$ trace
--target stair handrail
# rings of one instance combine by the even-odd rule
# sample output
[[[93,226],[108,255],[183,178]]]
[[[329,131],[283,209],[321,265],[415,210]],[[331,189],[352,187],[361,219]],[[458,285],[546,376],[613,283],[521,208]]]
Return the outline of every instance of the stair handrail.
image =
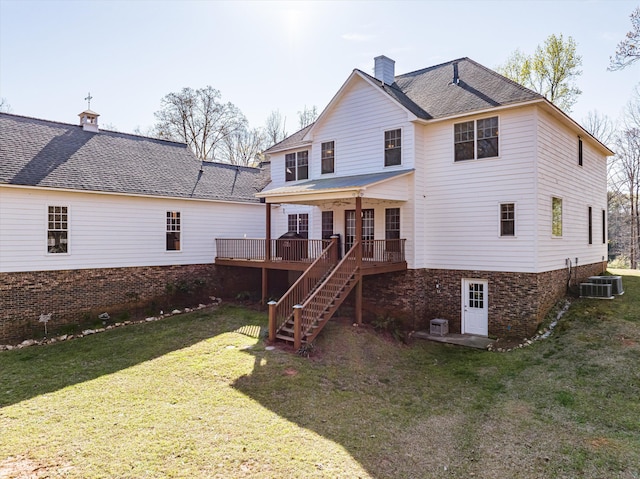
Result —
[[[309,296],[303,304],[300,313],[301,319],[300,324],[301,330],[299,338],[305,336],[309,330],[316,322],[320,316],[329,306],[358,270],[357,257],[357,248],[361,247],[357,240],[352,247],[324,280]]]
[[[338,251],[338,243],[337,238],[332,238],[331,243],[320,254],[303,273],[298,279],[269,311],[269,340],[274,342],[276,333],[286,322],[293,314],[293,307],[304,302],[309,293],[315,288],[326,275],[337,263]]]

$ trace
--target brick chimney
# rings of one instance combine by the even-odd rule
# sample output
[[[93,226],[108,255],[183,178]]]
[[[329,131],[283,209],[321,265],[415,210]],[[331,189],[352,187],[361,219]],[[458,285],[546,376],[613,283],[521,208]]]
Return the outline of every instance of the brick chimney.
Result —
[[[394,84],[395,72],[395,61],[383,55],[374,58],[375,65],[374,66],[374,74],[375,78],[389,85]]]

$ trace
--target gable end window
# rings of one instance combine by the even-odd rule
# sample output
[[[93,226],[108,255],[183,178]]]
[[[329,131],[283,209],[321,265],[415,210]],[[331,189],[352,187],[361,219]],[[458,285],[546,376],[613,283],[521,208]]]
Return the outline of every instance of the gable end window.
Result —
[[[552,197],[552,236],[557,237],[562,237],[563,233],[562,216],[563,216],[562,207],[562,198]]]
[[[321,174],[334,173],[335,147],[335,141],[330,141],[328,142],[323,142],[321,145]]]
[[[293,181],[297,180],[308,179],[308,151],[304,150],[296,153],[286,154],[285,157],[285,181]]]
[[[455,161],[460,161],[496,157],[499,155],[498,142],[498,117],[493,117],[471,121],[454,124],[454,157]]]
[[[166,251],[181,251],[181,227],[180,212],[176,211],[167,211],[166,216]]]
[[[583,166],[583,143],[581,138],[579,136],[578,139],[578,162],[579,166]]]
[[[396,130],[385,131],[384,135],[385,137],[384,141],[385,155],[384,166],[393,166],[401,164],[401,129],[394,129]]]
[[[515,236],[515,203],[504,203],[500,205],[500,237],[511,237]]]
[[[64,206],[48,206],[47,246],[47,252],[52,254],[61,253],[68,253],[68,234],[69,230],[68,225],[68,207]]]

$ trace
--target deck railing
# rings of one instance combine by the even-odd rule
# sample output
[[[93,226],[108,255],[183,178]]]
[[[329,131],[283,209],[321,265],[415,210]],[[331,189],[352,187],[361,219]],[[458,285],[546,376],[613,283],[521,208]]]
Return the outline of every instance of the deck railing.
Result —
[[[321,255],[323,251],[329,244],[331,240],[301,239],[296,239],[283,238],[281,239],[270,239],[270,260],[272,261],[312,262]],[[252,239],[248,238],[240,239],[222,239],[216,238],[216,257],[226,259],[266,261],[266,239]]]
[[[302,305],[300,309],[300,331],[297,335],[298,338],[311,335],[313,326],[321,319],[323,314],[330,308],[335,305],[334,302],[343,291],[349,282],[355,279],[358,268],[356,253],[357,242],[347,253],[338,264]]]
[[[303,274],[298,279],[287,292],[275,305],[274,311],[269,314],[269,334],[270,340],[275,340],[276,332],[293,316],[293,307],[304,302],[307,297],[318,285],[335,265],[338,261],[337,241],[329,241],[329,245],[319,254],[317,258]]]
[[[405,245],[406,239],[391,239],[387,240],[363,240],[362,255],[363,261],[367,261],[393,263],[401,262],[405,261]]]
[[[270,245],[270,261],[280,262],[284,261],[309,263],[318,258],[331,240],[283,239],[272,239]],[[266,239],[244,239],[216,239],[216,257],[222,259],[266,261]],[[391,239],[389,240],[363,240],[363,262],[390,263],[405,262],[405,247],[406,239]]]

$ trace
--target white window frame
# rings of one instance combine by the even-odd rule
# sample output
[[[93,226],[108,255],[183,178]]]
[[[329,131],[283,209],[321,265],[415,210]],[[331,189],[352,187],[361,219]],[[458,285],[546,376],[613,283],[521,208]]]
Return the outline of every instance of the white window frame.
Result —
[[[404,148],[403,144],[405,143],[404,136],[404,129],[401,127],[392,127],[390,128],[385,128],[382,133],[383,139],[383,150],[382,163],[384,168],[388,168],[399,167],[403,165],[404,161]],[[400,137],[399,135],[400,145],[400,163],[391,165],[386,165],[386,153],[387,149],[386,144],[386,133],[396,131],[400,131]]]
[[[512,239],[517,237],[517,202],[513,201],[501,201],[498,205],[498,237],[502,239]],[[502,235],[502,205],[513,205],[513,235]]]
[[[53,255],[57,256],[64,255],[69,255],[71,252],[71,230],[70,226],[71,210],[70,206],[67,204],[47,204],[45,210],[45,251],[47,255]],[[67,227],[66,230],[60,229],[49,229],[49,208],[66,208],[66,223]],[[66,252],[54,252],[50,251],[49,240],[49,231],[59,232],[57,231],[66,231]]]
[[[308,180],[310,177],[310,149],[304,149],[293,152],[287,153],[286,152],[284,161],[285,161],[284,169],[285,171],[285,183],[303,180]],[[306,152],[307,156],[307,163],[306,167],[307,171],[307,175],[306,178],[299,178],[299,168],[300,170],[299,161],[299,155]],[[288,170],[287,161],[287,156],[291,155],[295,155],[294,178],[292,179],[287,179],[287,168]]]
[[[452,141],[453,149],[453,157],[454,163],[463,163],[469,161],[486,160],[499,159],[502,150],[501,143],[501,139],[502,135],[500,134],[501,126],[501,120],[500,115],[491,115],[478,118],[472,120],[468,119],[463,121],[453,122],[453,137]],[[478,122],[485,120],[491,119],[496,117],[497,121],[498,136],[497,137],[497,155],[488,157],[478,158]],[[456,125],[473,122],[473,157],[471,158],[457,160],[455,151],[456,143],[455,131]]]
[[[183,216],[181,210],[165,210],[165,253],[180,253],[183,249],[183,228],[182,230],[183,222]],[[177,233],[179,234],[178,239],[178,249],[168,249],[167,241],[169,233]],[[176,212],[178,216],[177,218],[178,222],[177,224],[178,228],[176,229],[172,229],[169,227],[174,226],[169,224],[170,215],[175,214]]]
[[[336,140],[327,140],[320,143],[320,175],[330,175],[336,173]],[[323,172],[323,145],[329,143],[333,143],[333,157],[332,155],[333,163],[333,168],[331,172]]]
[[[551,200],[551,234],[552,238],[559,238],[557,239],[563,238],[564,232],[564,202],[562,197],[558,196],[552,195]],[[560,235],[554,234],[554,206],[553,204],[555,199],[560,200]]]

